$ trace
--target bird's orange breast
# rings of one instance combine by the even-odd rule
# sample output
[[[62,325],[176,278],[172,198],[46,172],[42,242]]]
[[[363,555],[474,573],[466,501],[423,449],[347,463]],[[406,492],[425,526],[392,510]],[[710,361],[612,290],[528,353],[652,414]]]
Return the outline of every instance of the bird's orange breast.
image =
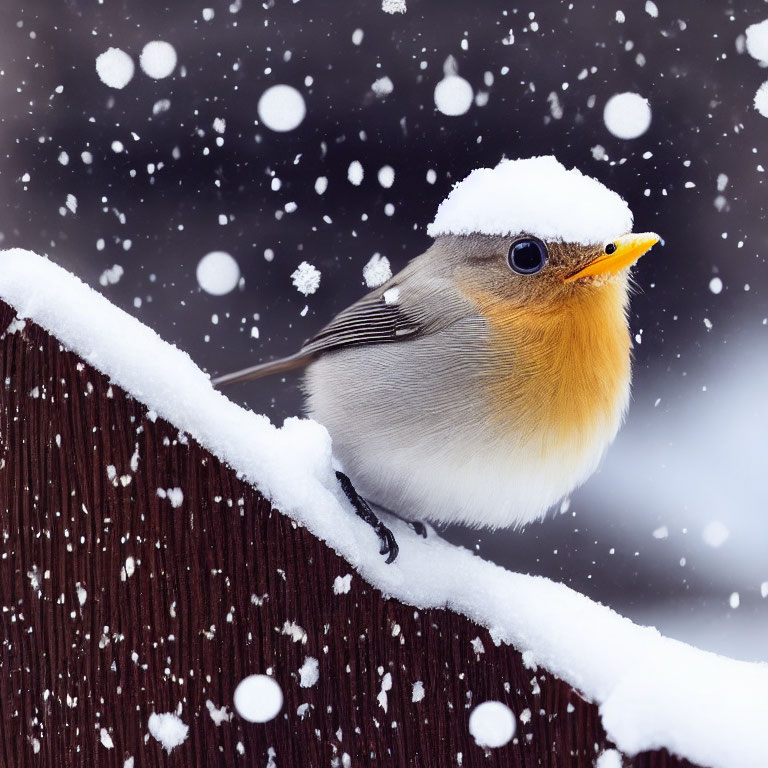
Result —
[[[528,435],[545,451],[569,445],[573,450],[588,449],[602,435],[610,441],[618,427],[626,405],[630,372],[630,339],[625,317],[626,287],[624,281],[613,281],[604,285],[565,295],[563,299],[544,306],[522,306],[486,295],[474,297],[488,323],[491,366],[482,375],[488,406],[487,416],[490,421],[513,430],[518,438]]]

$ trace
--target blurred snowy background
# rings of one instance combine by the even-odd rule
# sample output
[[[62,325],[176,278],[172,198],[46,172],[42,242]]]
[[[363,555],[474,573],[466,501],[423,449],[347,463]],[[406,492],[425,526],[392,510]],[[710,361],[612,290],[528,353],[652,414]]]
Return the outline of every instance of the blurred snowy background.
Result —
[[[520,532],[445,531],[445,535],[513,569],[548,575],[672,636],[744,659],[768,659],[768,232],[765,225],[768,120],[753,102],[766,77],[767,40],[746,47],[745,30],[768,18],[768,2],[702,4],[697,0],[494,3],[387,1],[340,4],[282,0],[162,0],[153,4],[116,0],[72,0],[48,5],[4,0],[0,16],[0,247],[19,246],[46,253],[193,356],[214,374],[293,351],[334,314],[366,291],[362,270],[376,253],[388,259],[394,272],[429,245],[424,229],[453,183],[473,169],[509,157],[549,153],[599,179],[630,201],[638,230],[655,230],[666,240],[639,264],[631,318],[635,347],[634,400],[627,423],[598,473],[551,519]],[[302,409],[297,378],[288,376],[233,388],[229,395],[279,422]],[[608,99],[627,91],[649,100],[651,124],[641,133],[643,112],[604,117]],[[305,297],[290,278],[302,261],[320,270],[319,288]],[[260,97],[274,85],[290,85],[287,123]],[[214,259],[208,277],[198,281],[198,262],[215,250],[229,253],[235,262]]]

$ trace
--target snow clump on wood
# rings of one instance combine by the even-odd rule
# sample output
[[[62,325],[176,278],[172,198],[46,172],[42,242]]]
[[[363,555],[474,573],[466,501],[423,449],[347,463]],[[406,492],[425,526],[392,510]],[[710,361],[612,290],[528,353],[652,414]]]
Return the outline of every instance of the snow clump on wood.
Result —
[[[156,740],[160,742],[169,754],[176,747],[182,744],[186,739],[188,734],[189,728],[176,714],[169,712],[160,714],[154,713],[149,717],[148,726],[150,733]]]

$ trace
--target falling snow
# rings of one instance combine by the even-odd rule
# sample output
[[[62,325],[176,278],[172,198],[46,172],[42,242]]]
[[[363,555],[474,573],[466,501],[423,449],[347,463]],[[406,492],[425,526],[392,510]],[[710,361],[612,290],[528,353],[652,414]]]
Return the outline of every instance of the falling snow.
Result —
[[[394,89],[393,81],[387,76],[385,76],[375,80],[371,87],[373,92],[378,96],[384,97],[392,93]]]
[[[507,705],[498,701],[486,701],[474,708],[469,717],[469,731],[479,746],[490,748],[499,748],[510,742],[514,736],[516,728],[515,716]]]
[[[299,91],[290,85],[279,84],[270,87],[262,94],[258,102],[257,111],[260,119],[268,129],[279,133],[293,131],[301,124],[306,115],[306,105],[303,97]]]
[[[394,183],[395,177],[395,171],[391,166],[385,165],[379,169],[377,176],[379,182],[382,187],[386,189],[391,188]]]
[[[626,92],[613,95],[607,102],[604,109],[603,117],[606,128],[617,138],[626,140],[635,139],[644,134],[651,125],[651,108],[647,99],[636,93]]]
[[[321,273],[317,268],[305,261],[300,263],[296,270],[291,275],[292,282],[298,291],[306,296],[314,294],[320,286]]]
[[[348,180],[352,185],[358,186],[361,184],[364,177],[364,173],[362,165],[359,161],[356,160],[351,162],[348,168],[347,175]]]
[[[154,79],[163,79],[170,76],[175,68],[177,63],[177,54],[174,46],[167,42],[158,40],[147,43],[142,50],[139,61],[141,68],[145,74]]]
[[[112,47],[97,57],[96,62],[96,72],[103,83],[111,88],[120,89],[124,88],[132,79],[135,71],[135,66],[131,57],[121,49]]]
[[[434,92],[434,102],[437,109],[446,116],[460,116],[469,111],[473,101],[473,90],[468,81],[457,75],[448,75],[437,83]]]
[[[768,81],[765,81],[758,89],[754,97],[754,108],[764,117],[768,117]]]
[[[263,723],[276,718],[283,706],[283,692],[279,685],[273,678],[263,674],[255,674],[247,677],[238,683],[234,693],[234,707],[241,717],[250,722]]]
[[[727,541],[730,536],[730,530],[725,524],[718,520],[714,520],[706,524],[702,532],[702,538],[707,545],[713,548],[719,548]]]
[[[761,22],[751,25],[746,30],[746,50],[755,59],[763,63],[768,64],[768,19]]]
[[[363,268],[363,278],[367,287],[372,288],[378,287],[388,281],[393,276],[389,259],[376,252]]]
[[[382,0],[382,9],[385,13],[392,14],[401,14],[406,12],[406,0]]]
[[[198,284],[203,291],[215,296],[225,295],[235,289],[240,278],[240,272],[238,263],[229,253],[222,251],[212,251],[201,258],[196,269],[196,276]]]
[[[100,285],[104,286],[113,285],[119,282],[124,274],[124,269],[120,264],[116,264],[100,273],[99,281]]]

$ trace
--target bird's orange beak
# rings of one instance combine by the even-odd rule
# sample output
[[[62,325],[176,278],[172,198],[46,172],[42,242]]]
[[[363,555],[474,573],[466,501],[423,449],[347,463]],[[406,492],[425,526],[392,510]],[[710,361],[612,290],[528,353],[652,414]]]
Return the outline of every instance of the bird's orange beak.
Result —
[[[614,274],[632,265],[661,239],[654,233],[639,233],[621,236],[606,246],[606,251],[588,264],[578,272],[566,278],[564,282],[570,282],[583,277],[606,274]]]

